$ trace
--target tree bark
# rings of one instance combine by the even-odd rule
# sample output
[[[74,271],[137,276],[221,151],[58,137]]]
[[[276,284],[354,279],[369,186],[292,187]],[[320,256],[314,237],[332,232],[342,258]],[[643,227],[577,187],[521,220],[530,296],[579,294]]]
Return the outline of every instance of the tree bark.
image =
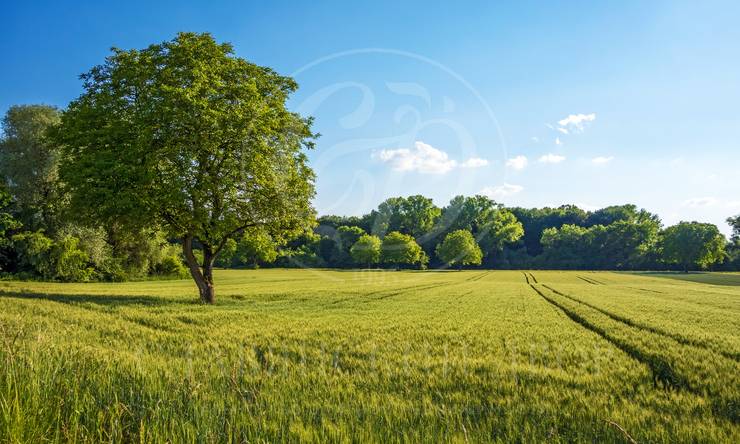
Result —
[[[204,248],[204,259],[202,267],[198,262],[193,252],[192,245],[193,237],[189,235],[183,239],[183,250],[189,270],[198,288],[201,302],[212,305],[215,301],[215,291],[213,283],[213,277],[212,273],[214,257],[210,248]]]

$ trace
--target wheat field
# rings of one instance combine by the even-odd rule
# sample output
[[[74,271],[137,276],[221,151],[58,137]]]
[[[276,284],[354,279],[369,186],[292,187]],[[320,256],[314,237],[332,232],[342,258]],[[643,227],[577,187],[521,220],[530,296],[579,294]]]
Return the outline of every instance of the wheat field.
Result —
[[[422,442],[740,442],[740,274],[649,274],[537,271],[344,271],[267,269],[217,271],[217,305],[199,305],[194,284],[188,280],[80,284],[4,281],[0,287],[0,442]]]

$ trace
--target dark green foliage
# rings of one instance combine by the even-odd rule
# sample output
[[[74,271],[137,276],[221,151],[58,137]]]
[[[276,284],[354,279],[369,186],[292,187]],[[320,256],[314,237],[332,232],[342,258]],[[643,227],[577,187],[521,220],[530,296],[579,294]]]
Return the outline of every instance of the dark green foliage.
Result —
[[[488,265],[493,265],[496,255],[500,254],[504,246],[517,241],[524,234],[522,226],[514,214],[489,198],[484,196],[477,195],[472,197],[458,196],[454,197],[447,206],[443,208],[442,215],[435,228],[435,241],[439,242],[452,232],[459,230],[465,230],[470,232],[480,247]]]
[[[715,225],[695,222],[682,222],[674,226],[668,227],[663,234],[663,254],[667,262],[678,264],[685,271],[696,268],[705,269],[722,260],[725,255],[725,240]]]
[[[57,145],[47,137],[48,129],[59,123],[60,113],[56,108],[44,105],[19,105],[10,107],[2,121],[2,130],[3,136],[0,140],[0,175],[15,203],[17,211],[16,216],[28,231],[34,231],[42,229],[53,234],[58,227],[63,195],[57,184],[59,149]]]
[[[557,228],[548,228],[544,230],[541,241],[544,251],[540,262],[551,268],[580,269],[632,269],[639,268],[649,263],[649,253],[655,250],[658,241],[659,223],[650,219],[632,222],[626,219],[620,219],[608,225],[594,225],[589,227],[567,224]]]
[[[523,241],[524,246],[527,252],[531,256],[536,256],[542,253],[543,249],[541,242],[542,235],[545,229],[550,228],[558,228],[566,224],[584,226],[588,217],[588,213],[574,205],[564,205],[557,208],[550,208],[548,207],[540,209],[535,208],[529,209],[515,207],[510,209],[517,219],[522,225],[524,230]]]

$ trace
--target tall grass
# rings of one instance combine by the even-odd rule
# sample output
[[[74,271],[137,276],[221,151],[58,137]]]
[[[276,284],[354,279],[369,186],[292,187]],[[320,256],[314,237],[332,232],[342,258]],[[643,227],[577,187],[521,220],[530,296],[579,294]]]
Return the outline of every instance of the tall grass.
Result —
[[[716,410],[716,402],[737,393],[731,360],[701,363],[701,373],[689,374],[692,390],[654,386],[651,365],[627,353],[612,341],[578,323],[531,289],[520,272],[347,272],[299,270],[221,271],[218,304],[210,308],[193,303],[196,294],[188,281],[146,282],[89,285],[4,282],[0,305],[0,441],[7,442],[422,442],[626,442],[630,437],[640,442],[738,442],[740,432],[731,415]],[[534,272],[537,285],[546,295],[609,333],[636,343],[644,352],[673,359],[688,345],[656,333],[621,323],[577,299],[659,329],[705,341],[703,360],[720,344],[737,347],[738,331],[730,331],[740,309],[740,289],[649,277],[601,273],[592,277],[605,284],[591,285],[572,273]],[[673,303],[673,323],[636,315],[631,303],[660,310]],[[723,314],[708,307],[709,328],[694,320],[695,310],[712,301],[727,305]],[[661,298],[644,298],[644,292],[626,287],[660,290]],[[693,372],[689,356],[684,356],[680,372]],[[547,291],[546,284],[573,299]],[[686,328],[678,332],[677,323],[682,320]]]

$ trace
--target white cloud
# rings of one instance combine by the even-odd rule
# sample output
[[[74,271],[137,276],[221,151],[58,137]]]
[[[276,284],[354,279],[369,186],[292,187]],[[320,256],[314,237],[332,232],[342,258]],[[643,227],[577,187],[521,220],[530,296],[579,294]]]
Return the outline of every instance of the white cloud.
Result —
[[[466,160],[460,164],[461,169],[462,168],[477,168],[487,166],[490,162],[486,159],[473,157]]]
[[[692,198],[685,200],[682,204],[682,206],[687,207],[695,208],[713,206],[720,202],[718,199],[713,197],[698,197],[696,198]]]
[[[382,150],[375,156],[384,163],[388,163],[393,170],[402,172],[409,171],[417,171],[421,173],[436,174],[444,174],[456,167],[457,162],[449,158],[448,154],[421,141],[416,141],[413,149],[404,148],[392,150]]]
[[[730,201],[725,204],[726,208],[733,209],[740,209],[740,201]]]
[[[572,114],[561,120],[557,122],[560,127],[558,130],[566,134],[569,132],[579,133],[583,131],[585,124],[589,122],[593,122],[596,118],[596,113],[591,113],[589,114]]]
[[[504,183],[503,185],[483,188],[479,193],[480,194],[491,198],[495,200],[510,196],[518,193],[523,191],[523,187],[519,185],[515,185]]]
[[[377,153],[373,153],[373,157],[385,163],[389,164],[394,171],[405,172],[410,172],[414,171],[429,174],[444,174],[456,168],[477,168],[486,166],[490,163],[487,159],[472,157],[460,163],[454,159],[450,159],[447,153],[421,141],[416,141],[412,149],[403,148],[397,149],[384,149]]]
[[[535,143],[539,143],[540,139],[537,137],[531,137],[531,140]]]
[[[552,153],[548,153],[548,154],[541,156],[538,160],[540,163],[555,164],[559,163],[567,159],[563,156],[557,155]]]
[[[526,167],[528,163],[528,159],[523,155],[519,155],[513,158],[509,158],[506,162],[506,166],[512,168],[516,170],[521,170]]]
[[[555,142],[555,144],[559,146],[563,144],[559,137],[556,137]]]
[[[596,165],[603,165],[609,163],[615,158],[612,156],[607,157],[603,156],[599,156],[591,159],[591,162]]]

